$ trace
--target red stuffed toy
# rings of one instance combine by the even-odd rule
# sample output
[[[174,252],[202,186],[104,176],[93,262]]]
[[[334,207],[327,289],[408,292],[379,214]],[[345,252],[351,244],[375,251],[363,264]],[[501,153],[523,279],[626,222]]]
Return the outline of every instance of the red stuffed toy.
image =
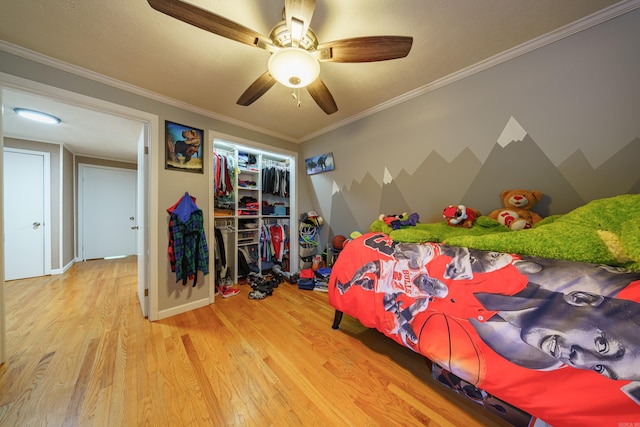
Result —
[[[473,208],[470,208],[460,204],[456,206],[454,205],[447,206],[443,211],[443,215],[448,225],[453,226],[457,226],[467,228],[471,228],[477,217],[481,216],[481,213],[477,210]]]

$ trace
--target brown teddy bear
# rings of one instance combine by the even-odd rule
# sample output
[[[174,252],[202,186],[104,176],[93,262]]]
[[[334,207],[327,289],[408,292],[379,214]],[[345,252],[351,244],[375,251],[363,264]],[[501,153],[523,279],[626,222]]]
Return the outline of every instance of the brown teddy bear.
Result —
[[[531,228],[536,223],[543,219],[541,216],[531,210],[537,201],[541,200],[543,194],[539,191],[533,190],[514,189],[516,190],[503,190],[500,194],[503,202],[504,208],[498,209],[491,212],[488,216],[494,219],[513,230],[519,230]]]

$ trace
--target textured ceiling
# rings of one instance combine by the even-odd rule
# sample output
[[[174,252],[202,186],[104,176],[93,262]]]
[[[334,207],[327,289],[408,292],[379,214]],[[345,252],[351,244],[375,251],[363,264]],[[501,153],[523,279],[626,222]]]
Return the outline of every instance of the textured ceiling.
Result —
[[[27,1],[0,1],[0,40],[185,103],[214,117],[242,124],[291,141],[299,142],[353,120],[461,70],[561,28],[617,3],[613,0],[439,0],[318,0],[311,24],[321,43],[350,37],[374,35],[403,35],[414,37],[413,48],[406,58],[374,63],[322,63],[320,76],[335,98],[339,111],[327,116],[303,89],[301,106],[297,107],[288,88],[277,84],[249,107],[238,106],[235,101],[255,79],[265,71],[269,53],[260,49],[235,42],[183,23],[152,9],[145,0],[32,0]],[[282,17],[283,0],[193,0],[192,3],[266,35]]]

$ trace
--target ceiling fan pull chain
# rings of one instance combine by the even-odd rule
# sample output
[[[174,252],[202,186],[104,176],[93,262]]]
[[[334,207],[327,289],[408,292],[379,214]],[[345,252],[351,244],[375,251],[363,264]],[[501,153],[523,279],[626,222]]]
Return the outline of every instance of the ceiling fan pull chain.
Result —
[[[297,101],[297,107],[299,107],[301,106],[300,91],[299,93],[300,89],[298,88],[293,88],[293,90],[292,95],[293,99]]]

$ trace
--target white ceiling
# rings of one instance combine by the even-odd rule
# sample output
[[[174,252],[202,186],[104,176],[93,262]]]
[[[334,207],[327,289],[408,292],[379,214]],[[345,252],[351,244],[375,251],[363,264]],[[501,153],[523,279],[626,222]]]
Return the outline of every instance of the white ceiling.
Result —
[[[330,90],[339,108],[337,113],[327,116],[303,90],[301,106],[297,108],[289,89],[277,84],[249,107],[238,106],[235,102],[250,84],[265,71],[269,54],[265,51],[217,36],[174,19],[152,9],[145,0],[32,0],[0,2],[0,46],[19,47],[173,100],[202,114],[249,127],[290,141],[299,142],[345,124],[430,87],[446,78],[534,40],[550,40],[559,34],[570,33],[575,22],[599,12],[601,16],[638,5],[638,0],[448,0],[318,0],[311,24],[321,43],[350,37],[374,35],[405,35],[414,38],[412,50],[406,58],[382,62],[355,64],[325,62],[321,64],[321,78]],[[141,124],[66,104],[15,91],[6,91],[3,103],[5,136],[65,143],[76,153],[119,159],[120,142],[132,138],[137,142]],[[266,35],[282,16],[283,0],[191,0],[194,4]],[[13,115],[13,106],[37,108],[58,115],[64,122],[56,131],[26,124]],[[135,147],[128,147],[127,159],[135,159]],[[85,146],[90,141],[94,143],[93,149]]]
[[[58,144],[62,144],[74,154],[100,158],[133,162],[137,161],[138,143],[143,127],[141,122],[49,98],[17,90],[5,89],[3,93],[3,134],[7,137]],[[50,125],[32,121],[17,115],[13,110],[15,108],[25,108],[50,113],[61,119],[61,123],[57,125]]]

